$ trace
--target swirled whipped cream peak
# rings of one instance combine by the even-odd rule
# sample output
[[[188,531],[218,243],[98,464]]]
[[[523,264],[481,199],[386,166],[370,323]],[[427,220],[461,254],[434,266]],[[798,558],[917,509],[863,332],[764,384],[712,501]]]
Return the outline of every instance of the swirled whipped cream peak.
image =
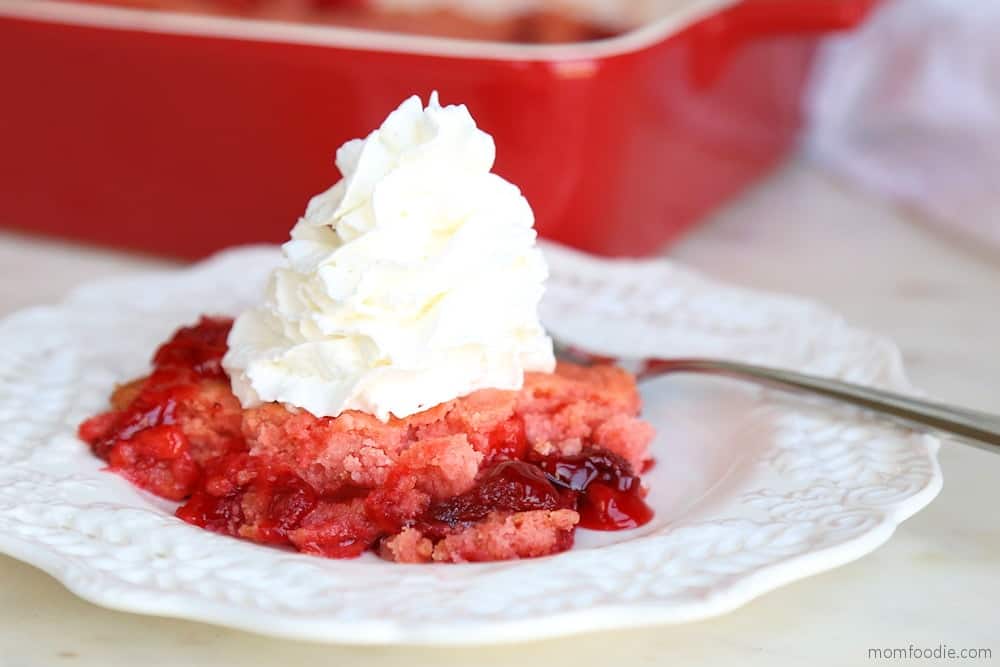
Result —
[[[263,303],[236,318],[224,363],[237,396],[246,407],[262,402],[280,402],[320,416],[336,416],[347,410],[363,411],[384,420],[407,416],[483,388],[520,389],[526,371],[552,371],[555,365],[552,345],[537,316],[548,268],[536,243],[533,211],[517,187],[491,172],[495,156],[494,139],[477,127],[466,106],[440,106],[435,92],[426,108],[417,96],[407,100],[365,139],[348,141],[337,152],[336,163],[344,178],[330,189],[313,198],[282,249],[285,262],[271,274]]]

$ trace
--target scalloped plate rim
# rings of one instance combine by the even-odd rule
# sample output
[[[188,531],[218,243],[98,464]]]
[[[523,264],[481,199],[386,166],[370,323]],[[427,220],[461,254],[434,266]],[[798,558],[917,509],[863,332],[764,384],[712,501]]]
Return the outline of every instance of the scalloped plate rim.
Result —
[[[358,645],[419,644],[456,646],[533,640],[601,630],[687,622],[714,617],[737,609],[761,595],[792,582],[843,565],[874,551],[888,540],[901,523],[931,502],[941,489],[943,479],[937,457],[939,442],[934,436],[921,436],[932,472],[925,486],[914,494],[884,508],[883,520],[863,533],[844,542],[822,547],[764,566],[692,602],[673,605],[647,601],[631,601],[617,604],[601,603],[589,607],[533,616],[518,620],[473,620],[403,624],[393,618],[345,623],[332,616],[281,611],[271,613],[257,609],[248,614],[228,603],[212,603],[185,597],[185,593],[153,593],[139,586],[131,591],[101,590],[101,582],[89,583],[86,577],[75,576],[87,566],[17,536],[0,532],[0,551],[46,572],[79,597],[114,610],[186,620],[193,620],[283,638]],[[136,284],[136,280],[164,279],[201,270],[242,252],[234,249],[187,269],[146,272],[138,275],[107,279],[79,286],[60,305],[32,307],[12,314],[0,320],[2,326],[33,314],[56,314],[83,296],[102,289],[121,288]],[[705,286],[726,289],[726,285],[705,279]],[[575,252],[549,249],[555,253],[584,258]],[[742,290],[765,298],[767,293]],[[814,306],[811,301],[799,300],[804,305]],[[899,366],[900,379],[908,383]],[[604,261],[585,257],[585,261]]]
[[[332,632],[328,620],[315,619],[313,631],[305,618],[261,617],[249,621],[230,613],[226,606],[220,606],[221,614],[203,613],[188,605],[170,609],[162,605],[163,598],[156,598],[160,605],[131,602],[124,597],[103,596],[73,582],[58,563],[50,564],[49,554],[23,541],[0,534],[0,552],[46,573],[79,598],[113,611],[197,622],[283,639],[361,646],[399,645],[428,646],[468,646],[513,643],[563,637],[590,632],[679,624],[710,619],[735,611],[765,594],[792,583],[845,565],[873,552],[890,540],[899,525],[932,502],[943,486],[939,475],[935,483],[897,508],[898,520],[884,522],[879,527],[849,542],[814,551],[763,569],[732,588],[707,599],[701,608],[663,607],[636,604],[600,605],[572,612],[560,612],[541,619],[526,619],[522,621],[460,624],[416,626],[403,630],[391,622],[349,626],[342,633]],[[284,623],[297,624],[299,629],[286,628]],[[462,636],[452,636],[458,630]]]

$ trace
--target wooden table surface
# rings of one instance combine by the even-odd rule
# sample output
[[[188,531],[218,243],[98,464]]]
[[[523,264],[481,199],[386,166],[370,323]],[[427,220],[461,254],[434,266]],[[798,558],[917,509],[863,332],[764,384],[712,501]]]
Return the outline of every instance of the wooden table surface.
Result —
[[[1000,625],[996,601],[1000,599],[1000,456],[948,441],[940,454],[946,486],[932,506],[905,523],[889,543],[862,560],[780,589],[727,616],[694,624],[590,635],[518,645],[472,649],[334,647],[275,640],[188,622],[116,613],[79,601],[48,576],[0,555],[0,667],[92,666],[96,667],[349,665],[359,667],[394,664],[451,666],[616,665],[805,665],[838,667],[868,664],[868,648],[919,648],[990,649],[992,657],[946,664],[989,664],[1000,661]],[[828,303],[856,324],[890,336],[900,344],[914,383],[938,398],[1000,413],[1000,258],[970,243],[944,236],[916,218],[827,177],[801,162],[793,162],[671,249],[670,256],[729,281],[802,295]],[[0,315],[29,305],[56,301],[75,285],[99,277],[171,265],[163,262],[0,232]]]

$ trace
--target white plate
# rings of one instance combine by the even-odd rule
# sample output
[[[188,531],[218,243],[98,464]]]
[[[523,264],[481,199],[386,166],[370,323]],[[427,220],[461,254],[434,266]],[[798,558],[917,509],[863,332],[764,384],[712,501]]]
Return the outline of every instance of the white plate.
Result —
[[[257,298],[266,272],[278,258],[274,248],[233,250],[191,269],[81,287],[63,305],[25,310],[0,323],[0,550],[47,571],[84,599],[112,608],[199,620],[271,635],[332,642],[464,644],[520,640],[642,624],[691,621],[726,612],[777,586],[857,559],[886,541],[898,524],[931,501],[941,487],[935,439],[850,409],[773,393],[729,381],[676,376],[644,385],[645,413],[659,431],[653,450],[659,463],[647,477],[657,518],[640,530],[616,533],[578,532],[577,547],[566,553],[541,559],[488,564],[403,566],[382,562],[370,555],[351,561],[325,560],[211,534],[173,518],[170,504],[140,492],[102,467],[73,433],[80,420],[104,407],[113,383],[143,373],[156,344],[200,313],[234,313]],[[663,262],[607,262],[546,246],[553,274],[542,313],[548,328],[563,339],[618,356],[715,355],[768,363],[911,392],[893,344],[853,329],[822,308],[797,300],[720,285]]]

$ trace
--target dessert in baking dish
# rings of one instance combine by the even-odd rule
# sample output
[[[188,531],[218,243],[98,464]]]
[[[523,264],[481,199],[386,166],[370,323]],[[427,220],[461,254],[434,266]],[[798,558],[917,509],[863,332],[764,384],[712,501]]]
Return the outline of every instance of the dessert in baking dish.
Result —
[[[283,248],[285,262],[271,274],[263,302],[234,319],[207,317],[180,329],[154,353],[152,373],[115,389],[109,410],[82,423],[79,434],[112,469],[152,493],[180,502],[179,518],[217,532],[330,557],[354,557],[370,549],[389,560],[408,562],[497,560],[547,555],[570,548],[576,527],[611,530],[640,526],[652,517],[638,474],[648,462],[652,428],[639,418],[640,401],[632,375],[609,364],[587,367],[558,363],[536,313],[548,270],[535,241],[532,211],[516,187],[491,172],[495,146],[462,106],[441,107],[434,95],[426,109],[417,97],[406,101],[371,136],[344,144],[336,158],[344,179],[312,201]]]
[[[287,21],[439,37],[535,44],[581,42],[610,38],[624,28],[607,21],[608,3],[596,3],[590,0],[491,0],[472,2],[458,0],[76,0],[83,2],[192,13]]]

